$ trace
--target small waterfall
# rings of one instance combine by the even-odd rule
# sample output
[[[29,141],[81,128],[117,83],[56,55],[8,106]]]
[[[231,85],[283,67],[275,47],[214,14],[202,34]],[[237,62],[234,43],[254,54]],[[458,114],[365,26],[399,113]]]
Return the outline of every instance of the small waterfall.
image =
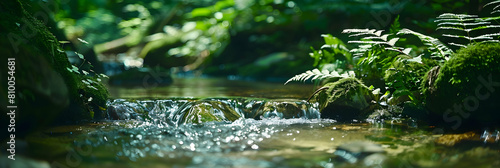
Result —
[[[150,121],[156,125],[161,124],[174,126],[178,126],[185,123],[201,123],[214,121],[217,122],[233,122],[241,118],[250,118],[255,119],[274,118],[287,119],[294,118],[319,119],[320,115],[317,104],[295,99],[269,99],[247,98],[220,98],[190,99],[184,99],[154,100],[134,100],[116,99],[108,102],[108,111],[107,109],[108,118],[114,120],[139,120]]]

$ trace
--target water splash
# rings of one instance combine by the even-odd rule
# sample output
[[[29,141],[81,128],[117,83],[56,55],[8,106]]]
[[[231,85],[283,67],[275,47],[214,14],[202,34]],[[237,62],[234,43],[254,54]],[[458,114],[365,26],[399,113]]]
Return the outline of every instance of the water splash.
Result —
[[[288,126],[296,124],[320,124],[335,121],[331,120],[318,119],[320,115],[316,105],[300,100],[277,100],[246,98],[223,98],[221,99],[182,99],[160,100],[139,100],[129,101],[122,99],[117,99],[109,102],[108,114],[112,120],[112,123],[98,130],[89,133],[87,140],[80,143],[102,149],[113,149],[105,151],[119,159],[128,159],[132,161],[147,157],[173,158],[192,157],[202,153],[224,153],[259,150],[259,143],[282,131]],[[201,111],[209,112],[219,120],[206,122],[190,120],[196,113]]]
[[[107,111],[109,119],[122,120],[126,120],[133,119],[145,121],[151,121],[155,124],[173,125],[177,126],[187,123],[201,123],[207,121],[234,121],[240,118],[252,118],[256,119],[267,118],[299,118],[316,119],[320,117],[317,103],[312,104],[302,100],[277,100],[246,98],[236,98],[232,99],[228,98],[210,98],[208,99],[183,99],[161,100],[145,100],[127,101],[123,99],[117,99],[109,102]]]

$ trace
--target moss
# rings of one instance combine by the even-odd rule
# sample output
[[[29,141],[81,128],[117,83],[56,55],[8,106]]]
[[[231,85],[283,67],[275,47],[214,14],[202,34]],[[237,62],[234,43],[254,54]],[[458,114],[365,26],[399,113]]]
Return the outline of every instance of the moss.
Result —
[[[332,83],[327,83],[322,87],[328,87],[327,91],[319,93],[319,101],[321,106],[320,109],[324,108],[327,105],[333,103],[337,104],[341,104],[348,103],[347,101],[357,101],[358,96],[362,96],[367,95],[371,95],[371,92],[369,92],[369,88],[366,86],[359,80],[355,78],[344,78]],[[341,100],[341,98],[349,98],[344,100]],[[337,102],[341,101],[343,102]]]
[[[107,91],[107,89],[101,82],[97,80],[98,78],[97,77],[81,76],[81,81],[82,81],[86,80],[89,84],[81,82],[79,83],[79,87],[78,87],[81,92],[80,96],[81,100],[86,106],[84,106],[89,113],[88,114],[90,115],[90,119],[102,119],[105,117],[106,105],[109,95]],[[82,119],[77,117],[76,120],[80,119]]]
[[[54,36],[47,28],[44,23],[38,20],[22,7],[31,2],[25,1],[0,1],[1,14],[3,18],[0,22],[0,48],[6,57],[12,58],[16,57],[16,78],[17,104],[22,112],[18,117],[18,127],[20,136],[33,129],[40,128],[48,124],[53,124],[72,123],[83,120],[88,120],[92,119],[92,113],[98,113],[97,111],[105,108],[108,95],[106,88],[99,82],[94,80],[94,87],[98,90],[91,90],[81,81],[89,78],[67,70],[72,67],[66,55],[58,41]],[[1,93],[2,97],[6,96],[6,88],[2,88]],[[2,74],[6,74],[7,68],[2,66]],[[95,100],[91,103],[87,102],[91,96]],[[6,83],[5,79],[1,79],[2,83]]]
[[[184,123],[200,123],[216,121],[234,121],[240,118],[241,116],[237,111],[236,113],[235,108],[224,102],[218,101],[202,100],[196,102],[186,111],[184,113],[183,119]]]
[[[373,99],[373,95],[369,88],[366,86],[359,80],[355,78],[344,78],[332,83],[328,83],[323,86],[329,88],[322,91],[315,95],[315,99],[319,102],[322,117],[341,119],[339,120],[356,118],[361,119],[367,117],[360,113],[364,111],[370,106],[371,99]]]
[[[464,120],[468,123],[497,124],[500,119],[500,113],[497,112],[500,107],[498,103],[500,100],[499,84],[500,80],[500,44],[496,43],[488,43],[484,44],[474,44],[460,50],[455,54],[442,66],[433,84],[429,86],[425,92],[427,96],[426,101],[426,106],[434,113],[442,115],[444,119],[455,122]],[[460,124],[454,123],[452,124],[458,124],[454,127],[460,126]],[[450,118],[452,117],[460,117],[458,118]]]
[[[225,119],[221,116],[218,116],[214,115],[214,111],[213,106],[208,103],[201,103],[195,105],[191,107],[187,113],[185,113],[184,118],[184,122],[187,123],[200,123],[216,121],[222,121]]]

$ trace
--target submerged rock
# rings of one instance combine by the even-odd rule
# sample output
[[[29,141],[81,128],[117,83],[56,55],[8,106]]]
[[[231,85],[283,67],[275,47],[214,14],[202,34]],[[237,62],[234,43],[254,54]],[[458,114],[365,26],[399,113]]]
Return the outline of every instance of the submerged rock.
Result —
[[[361,162],[368,166],[378,165],[382,163],[386,159],[385,152],[384,148],[377,144],[371,142],[365,141],[357,141],[349,143],[338,146],[334,154],[336,156],[336,160],[340,161],[344,161],[350,163],[357,163]]]
[[[179,98],[167,100],[131,100],[117,99],[108,103],[107,115],[109,119],[118,120],[136,119],[140,120],[143,119],[160,120],[165,123],[170,124],[200,123],[209,122],[232,122],[242,118],[250,118],[257,119],[278,117],[279,118],[319,118],[319,113],[316,105],[304,101],[291,99],[278,99],[274,100],[254,98],[217,98],[195,99],[186,99]]]
[[[495,43],[493,44],[478,44],[470,45],[465,48],[461,49],[455,54],[439,69],[435,68],[434,70],[429,72],[423,84],[424,92],[426,95],[426,107],[433,113],[441,117],[451,129],[465,128],[481,126],[496,125],[500,125],[500,113],[498,112],[500,99],[500,44]],[[440,72],[436,75],[431,75],[437,72],[436,71]],[[463,124],[467,124],[463,128]]]
[[[448,146],[454,146],[454,145],[463,141],[470,141],[474,139],[475,139],[479,140],[479,136],[474,132],[465,132],[467,133],[459,134],[449,134],[443,135],[436,139],[435,142],[436,144]]]
[[[308,107],[307,107],[305,102],[302,102],[294,100],[289,100],[283,99],[285,100],[270,100],[265,103],[259,110],[259,114],[262,114],[264,118],[276,117],[283,118],[299,118],[303,116],[310,116],[312,117],[310,118],[315,118],[315,116],[310,115],[314,115],[314,113],[310,113]],[[319,116],[316,117],[319,118]]]
[[[367,117],[363,112],[368,111],[374,96],[370,89],[364,85],[361,81],[355,78],[344,78],[332,83],[328,83],[323,86],[324,89],[314,96],[314,99],[319,102],[319,107],[321,111],[321,118],[330,118],[335,119],[341,121],[350,121],[354,119],[361,120]]]

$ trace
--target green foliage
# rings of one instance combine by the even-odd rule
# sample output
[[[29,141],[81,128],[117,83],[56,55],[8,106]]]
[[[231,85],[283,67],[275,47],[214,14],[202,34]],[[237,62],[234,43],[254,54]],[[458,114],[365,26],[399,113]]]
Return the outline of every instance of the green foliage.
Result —
[[[465,48],[467,44],[475,42],[499,42],[498,37],[500,34],[499,32],[493,33],[489,33],[489,29],[498,30],[499,27],[500,29],[500,25],[496,25],[491,22],[500,19],[500,17],[486,18],[480,18],[476,15],[457,14],[447,13],[440,15],[435,22],[439,22],[437,30],[444,30],[448,33],[443,33],[442,36],[447,37],[454,39],[457,42],[450,42],[447,44],[460,47]],[[460,40],[464,38],[466,40]]]
[[[497,1],[493,1],[489,3],[488,2],[485,6],[484,4],[484,7],[487,7],[491,5],[491,6],[495,6],[493,8],[493,12],[492,10],[491,14],[498,13],[500,12],[500,0],[495,0]]]
[[[454,55],[452,59],[445,63],[441,69],[441,73],[436,80],[436,88],[449,86],[460,90],[469,87],[466,83],[476,80],[479,75],[484,75],[495,74],[500,72],[500,43],[488,44],[476,44],[478,43],[469,45],[465,48],[461,49]],[[439,86],[438,83],[440,83],[447,86]]]
[[[449,47],[437,38],[422,34],[406,28],[401,28],[399,16],[394,19],[394,23],[390,27],[390,34],[383,34],[384,30],[368,29],[346,29],[341,33],[348,34],[352,38],[359,38],[359,40],[350,40],[347,44],[354,44],[354,48],[345,53],[347,46],[340,40],[330,36],[325,36],[325,45],[329,46],[327,51],[323,46],[319,51],[314,50],[310,55],[316,60],[314,65],[324,69],[333,63],[335,72],[352,71],[362,80],[369,83],[375,81],[372,79],[384,79],[385,85],[393,98],[398,99],[405,97],[414,103],[419,104],[423,102],[421,95],[417,93],[422,85],[422,81],[431,68],[442,63],[446,63],[454,54],[453,49]],[[437,17],[438,26],[437,30],[447,30],[443,37],[451,38],[451,40],[446,42],[450,45],[465,48],[470,44],[479,42],[482,43],[489,42],[498,43],[499,31],[500,25],[497,24],[500,17],[479,17],[475,15],[457,14],[446,13]],[[327,70],[325,73],[317,69],[295,76],[288,81],[304,81],[310,78],[314,80],[332,78]],[[418,38],[422,43],[427,51],[425,52],[414,50],[419,44],[410,44],[406,43],[405,35],[412,35]],[[486,5],[494,6],[492,14],[497,12],[500,7],[500,1],[495,1]],[[453,83],[459,83],[463,80],[449,80]],[[336,55],[343,55],[343,57],[335,56]],[[343,60],[337,58],[344,58]]]
[[[400,15],[398,15],[394,20],[393,24],[391,24],[390,28],[390,32],[391,34],[395,34],[399,32],[401,30],[401,26],[399,21]]]
[[[310,70],[303,73],[295,76],[291,78],[286,82],[285,81],[285,85],[290,82],[295,81],[299,81],[304,82],[308,80],[309,79],[313,80],[312,81],[325,79],[332,78],[337,78],[341,79],[342,78],[346,78],[355,77],[355,75],[353,71],[349,71],[342,74],[339,74],[339,73],[335,71],[331,71],[331,72],[325,69],[324,69],[321,71],[317,69],[313,69],[315,70]]]
[[[328,83],[323,86],[321,90],[315,94],[313,99],[319,103],[319,109],[321,110],[322,116],[332,117],[336,114],[345,113],[358,113],[364,110],[370,106],[370,103],[373,99],[373,95],[370,89],[366,86],[361,81],[356,78],[352,77],[343,78],[335,82]],[[338,107],[343,107],[343,111],[336,111],[326,110],[332,105]]]
[[[457,112],[457,105],[466,107],[466,109],[475,109],[470,111],[470,117],[465,117],[464,120],[471,121],[475,120],[479,123],[490,123],[497,122],[500,118],[500,113],[494,112],[499,109],[500,94],[497,93],[498,83],[500,80],[500,43],[474,43],[459,50],[442,66],[435,82],[431,82],[425,81],[424,86],[429,88],[425,88],[427,107],[433,112],[439,114],[445,114],[451,111]]]
[[[342,33],[350,34],[349,37],[361,37],[361,40],[352,40],[347,43],[353,43],[358,45],[358,47],[350,51],[355,54],[353,55],[361,57],[368,52],[375,50],[379,50],[375,48],[380,48],[385,50],[398,52],[401,54],[407,55],[411,52],[411,48],[407,48],[397,47],[396,44],[400,38],[395,37],[393,38],[390,37],[391,34],[382,34],[384,30],[366,29],[345,29]]]
[[[345,68],[345,63],[346,64],[352,64],[352,56],[349,51],[349,50],[342,40],[341,40],[336,37],[334,37],[330,34],[322,34],[324,35],[320,35],[324,38],[325,44],[319,49],[321,50],[315,50],[315,49],[311,47],[312,53],[308,54],[315,60],[314,65],[315,66],[317,66],[327,64],[334,62],[344,64],[343,68]]]
[[[420,39],[425,46],[427,46],[427,50],[431,53],[431,57],[437,59],[441,59],[448,60],[450,55],[454,52],[439,40],[439,39],[429,36],[416,32],[413,31],[409,29],[402,29],[396,34],[400,35],[405,34],[409,34],[414,35]]]

